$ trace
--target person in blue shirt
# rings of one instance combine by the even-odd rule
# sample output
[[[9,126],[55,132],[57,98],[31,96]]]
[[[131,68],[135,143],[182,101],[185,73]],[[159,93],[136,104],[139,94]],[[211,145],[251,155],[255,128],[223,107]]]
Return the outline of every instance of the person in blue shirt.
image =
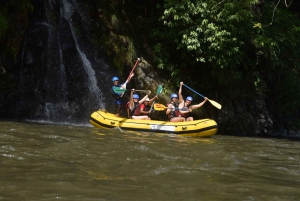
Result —
[[[113,77],[112,80],[113,85],[111,89],[113,98],[115,99],[114,103],[116,108],[116,116],[119,117],[123,109],[125,109],[125,106],[127,101],[125,100],[124,93],[117,93],[114,91],[114,87],[126,88],[126,85],[130,80],[134,74],[132,72],[132,74],[126,82],[122,84],[119,84],[119,78],[117,77]]]

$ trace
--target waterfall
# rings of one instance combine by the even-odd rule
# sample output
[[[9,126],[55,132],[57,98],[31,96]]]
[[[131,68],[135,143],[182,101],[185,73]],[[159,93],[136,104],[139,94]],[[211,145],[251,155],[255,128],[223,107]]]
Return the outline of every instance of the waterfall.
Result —
[[[78,44],[78,41],[72,21],[72,15],[75,9],[74,6],[78,7],[75,1],[66,0],[62,2],[62,9],[61,16],[67,20],[69,24],[71,31],[73,39],[74,38],[76,49],[79,54],[82,64],[83,65],[87,75],[88,75],[88,82],[89,82],[88,86],[90,91],[97,100],[102,100],[102,97],[100,96],[101,92],[97,86],[97,81],[95,76],[95,72],[92,67],[90,62],[87,58],[86,56],[81,50]],[[85,19],[81,12],[80,11],[80,15],[82,19]]]
[[[112,104],[105,105],[113,102],[109,91],[111,82],[110,81],[111,77],[116,74],[109,67],[105,62],[104,56],[99,49],[95,48],[90,40],[90,21],[87,12],[81,4],[75,0],[47,0],[45,1],[33,0],[34,8],[41,9],[36,11],[32,21],[32,26],[27,32],[22,53],[20,72],[22,79],[19,80],[20,98],[17,114],[23,114],[20,118],[25,118],[29,120],[57,123],[69,123],[84,124],[88,123],[90,114],[94,111],[100,109],[105,109],[109,110],[113,108]]]

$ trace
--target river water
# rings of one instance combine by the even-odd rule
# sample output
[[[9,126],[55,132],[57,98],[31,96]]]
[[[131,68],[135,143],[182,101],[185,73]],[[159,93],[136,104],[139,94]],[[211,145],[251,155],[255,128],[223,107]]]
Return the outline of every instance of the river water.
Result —
[[[280,139],[252,137],[226,136],[219,134],[208,138],[190,137],[182,137],[174,135],[123,131],[119,129],[101,129],[86,125],[79,126],[22,122],[0,121],[0,174],[0,200],[96,200],[105,201],[109,200],[120,201],[164,200],[188,200],[192,201],[201,200],[300,200],[300,168],[299,141]]]

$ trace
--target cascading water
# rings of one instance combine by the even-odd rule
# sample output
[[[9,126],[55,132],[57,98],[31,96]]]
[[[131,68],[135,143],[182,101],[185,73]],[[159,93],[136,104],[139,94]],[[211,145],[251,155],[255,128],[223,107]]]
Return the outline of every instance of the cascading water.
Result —
[[[35,11],[36,15],[32,19],[32,25],[27,34],[24,44],[21,61],[20,74],[22,77],[19,84],[20,94],[18,109],[18,114],[27,114],[22,116],[32,120],[60,123],[88,123],[90,114],[97,109],[112,109],[112,104],[106,105],[107,102],[111,103],[110,89],[111,85],[110,78],[115,74],[104,61],[100,50],[94,48],[90,40],[90,20],[84,8],[84,6],[74,0],[53,0],[43,1],[35,0],[33,3],[35,8],[40,8],[41,10]]]

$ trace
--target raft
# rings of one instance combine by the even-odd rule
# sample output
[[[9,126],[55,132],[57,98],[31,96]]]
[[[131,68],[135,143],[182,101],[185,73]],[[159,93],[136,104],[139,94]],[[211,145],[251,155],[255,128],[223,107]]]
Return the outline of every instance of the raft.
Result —
[[[92,113],[90,119],[90,123],[94,126],[99,128],[104,127],[113,128],[118,127],[124,130],[139,131],[152,132],[172,134],[176,134],[186,136],[195,136],[206,137],[214,135],[217,133],[218,127],[217,123],[211,119],[203,119],[191,121],[181,122],[175,122],[152,120],[138,120],[130,119],[123,117],[116,117],[115,114],[107,113],[109,112],[99,110]]]

